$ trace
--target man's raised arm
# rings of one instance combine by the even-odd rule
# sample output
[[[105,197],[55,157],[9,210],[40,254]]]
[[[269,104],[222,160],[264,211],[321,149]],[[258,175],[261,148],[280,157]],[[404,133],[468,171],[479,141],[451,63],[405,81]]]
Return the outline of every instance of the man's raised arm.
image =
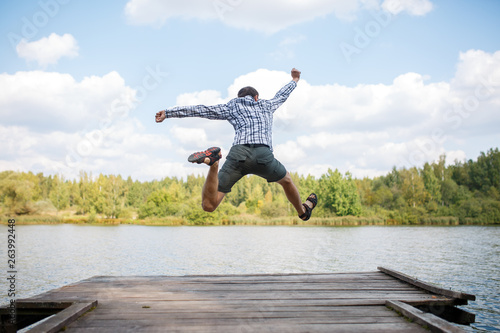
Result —
[[[294,68],[291,70],[292,81],[290,82],[279,90],[276,94],[273,99],[269,100],[270,105],[271,103],[271,108],[273,112],[281,105],[285,102],[291,93],[295,88],[297,86],[297,82],[300,80],[300,76],[301,72]]]
[[[178,118],[193,117],[197,117],[215,120],[227,120],[229,113],[229,109],[227,104],[216,104],[218,105],[207,106],[203,105],[183,106],[172,107],[165,110],[160,111],[156,113],[155,118],[157,123],[161,122],[167,118]]]

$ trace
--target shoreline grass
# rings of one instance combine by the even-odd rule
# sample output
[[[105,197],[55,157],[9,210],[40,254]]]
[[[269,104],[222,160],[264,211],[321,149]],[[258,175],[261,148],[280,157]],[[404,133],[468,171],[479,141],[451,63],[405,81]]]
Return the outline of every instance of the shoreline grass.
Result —
[[[107,218],[101,218],[93,216],[59,216],[45,215],[25,216],[5,216],[1,219],[0,224],[7,225],[9,219],[15,219],[17,225],[43,225],[66,224],[99,225],[122,225],[171,226],[236,226],[240,225],[259,226],[334,226],[342,227],[347,226],[361,226],[376,225],[380,226],[393,225],[428,225],[443,226],[466,225],[499,225],[500,221],[497,223],[486,223],[479,219],[466,219],[460,222],[459,218],[450,216],[446,217],[428,217],[422,218],[417,221],[412,220],[411,222],[378,217],[363,217],[347,216],[322,218],[318,217],[314,217],[307,221],[302,221],[296,217],[289,216],[270,218],[264,218],[254,215],[239,215],[231,216],[218,220],[202,221],[198,220],[194,221],[181,217],[172,216],[159,218],[133,219],[117,218],[113,219]]]

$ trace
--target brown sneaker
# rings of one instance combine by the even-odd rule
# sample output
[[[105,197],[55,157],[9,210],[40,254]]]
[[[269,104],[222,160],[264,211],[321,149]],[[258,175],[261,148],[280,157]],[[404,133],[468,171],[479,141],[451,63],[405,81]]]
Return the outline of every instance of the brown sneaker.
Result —
[[[205,158],[209,157],[210,161],[208,165],[212,165],[222,157],[220,153],[221,148],[217,147],[211,147],[204,151],[198,152],[196,152],[192,154],[188,157],[188,161],[192,163],[196,163],[200,164],[205,162]]]

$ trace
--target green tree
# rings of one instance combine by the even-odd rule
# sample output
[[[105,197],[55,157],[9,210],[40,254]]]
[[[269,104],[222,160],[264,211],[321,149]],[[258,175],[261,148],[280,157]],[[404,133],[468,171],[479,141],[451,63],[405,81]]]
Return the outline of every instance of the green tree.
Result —
[[[51,188],[52,182],[52,176],[46,177],[42,174],[44,173],[39,173],[35,176],[37,176],[40,190],[40,194],[42,199],[48,199]]]
[[[319,199],[324,207],[330,210],[339,216],[353,215],[358,217],[361,213],[361,205],[359,195],[354,181],[350,173],[346,172],[344,178],[338,170],[333,171],[328,168],[328,172],[320,178],[319,183],[320,192]]]
[[[136,179],[135,183],[130,176],[127,178],[126,185],[127,190],[126,193],[126,206],[131,207],[139,207],[144,201],[143,194],[142,196],[143,188],[144,186],[138,181]]]
[[[373,200],[373,204],[378,205],[385,208],[390,208],[393,202],[394,198],[394,194],[386,184],[379,180],[376,180],[374,183]]]
[[[448,206],[452,205],[455,201],[456,196],[458,191],[458,187],[459,187],[456,182],[452,179],[445,179],[442,183],[441,188],[441,192],[442,204]]]
[[[67,182],[65,182],[63,175],[55,175],[51,183],[50,194],[49,196],[52,203],[57,210],[63,210],[69,206],[69,187]]]
[[[497,200],[489,198],[486,199],[482,201],[481,212],[481,217],[485,223],[498,224],[500,220],[500,202]]]
[[[437,178],[432,166],[430,164],[426,163],[423,168],[422,175],[424,186],[426,190],[429,195],[429,199],[437,203],[441,203],[441,181]]]
[[[106,216],[111,218],[115,218],[119,216],[124,206],[125,200],[126,187],[124,182],[121,176],[116,176],[112,175],[108,176],[104,176],[100,175],[98,179],[98,183],[100,187],[100,201],[102,204],[101,208],[101,212]]]
[[[414,207],[419,206],[424,204],[428,198],[429,195],[425,189],[424,183],[416,167],[409,169],[404,169],[400,171],[401,179],[402,179],[401,188],[404,197],[409,207]]]
[[[400,173],[396,168],[395,165],[390,172],[385,177],[381,177],[387,187],[390,188],[401,186],[402,182],[402,179]]]
[[[473,190],[480,190],[483,192],[487,192],[491,186],[500,189],[500,153],[497,147],[496,149],[490,149],[487,153],[481,152],[476,162],[469,160],[468,165],[469,165],[470,189]]]
[[[92,174],[82,171],[80,171],[79,179],[78,183],[79,195],[79,199],[77,200],[79,209],[79,213],[83,214],[87,214],[92,211],[97,212],[95,207],[98,195],[98,188],[92,178]]]
[[[446,174],[448,174],[446,166],[446,156],[447,155],[443,154],[439,156],[439,161],[437,162],[432,163],[432,169],[437,179],[441,181],[442,183],[446,178],[450,177]]]
[[[248,178],[246,190],[246,197],[245,204],[249,213],[254,213],[258,214],[260,212],[260,208],[263,204],[263,191],[262,187],[258,182],[257,177],[253,176]]]
[[[68,183],[69,199],[69,203],[70,207],[75,207],[79,206],[80,202],[79,183],[75,180],[73,180]]]
[[[10,171],[5,171],[0,173],[0,196],[5,206],[9,212],[20,215],[34,213],[36,210],[33,204],[33,200],[36,195],[36,185],[32,178],[29,174]]]
[[[373,191],[373,181],[370,179],[365,177],[361,180],[355,180],[355,181],[360,197],[361,204],[365,206],[371,206],[374,204],[375,198],[375,194]]]
[[[470,164],[468,163],[464,163],[459,161],[455,161],[455,164],[449,167],[451,175],[451,179],[458,185],[470,186],[471,183],[469,170]]]
[[[175,195],[175,191],[170,191],[164,188],[157,190],[153,191],[148,197],[145,204],[142,205],[139,210],[139,218],[154,217],[162,217],[174,215],[181,210],[179,203],[176,199]],[[198,208],[201,209],[200,202],[202,201],[198,201]]]

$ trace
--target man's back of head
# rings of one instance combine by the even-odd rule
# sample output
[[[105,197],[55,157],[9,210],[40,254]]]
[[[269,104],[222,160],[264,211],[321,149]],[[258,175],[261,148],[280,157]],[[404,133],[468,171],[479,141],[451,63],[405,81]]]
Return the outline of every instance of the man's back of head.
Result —
[[[238,95],[239,98],[247,96],[251,96],[253,98],[259,95],[256,89],[250,86],[248,86],[239,90]]]

